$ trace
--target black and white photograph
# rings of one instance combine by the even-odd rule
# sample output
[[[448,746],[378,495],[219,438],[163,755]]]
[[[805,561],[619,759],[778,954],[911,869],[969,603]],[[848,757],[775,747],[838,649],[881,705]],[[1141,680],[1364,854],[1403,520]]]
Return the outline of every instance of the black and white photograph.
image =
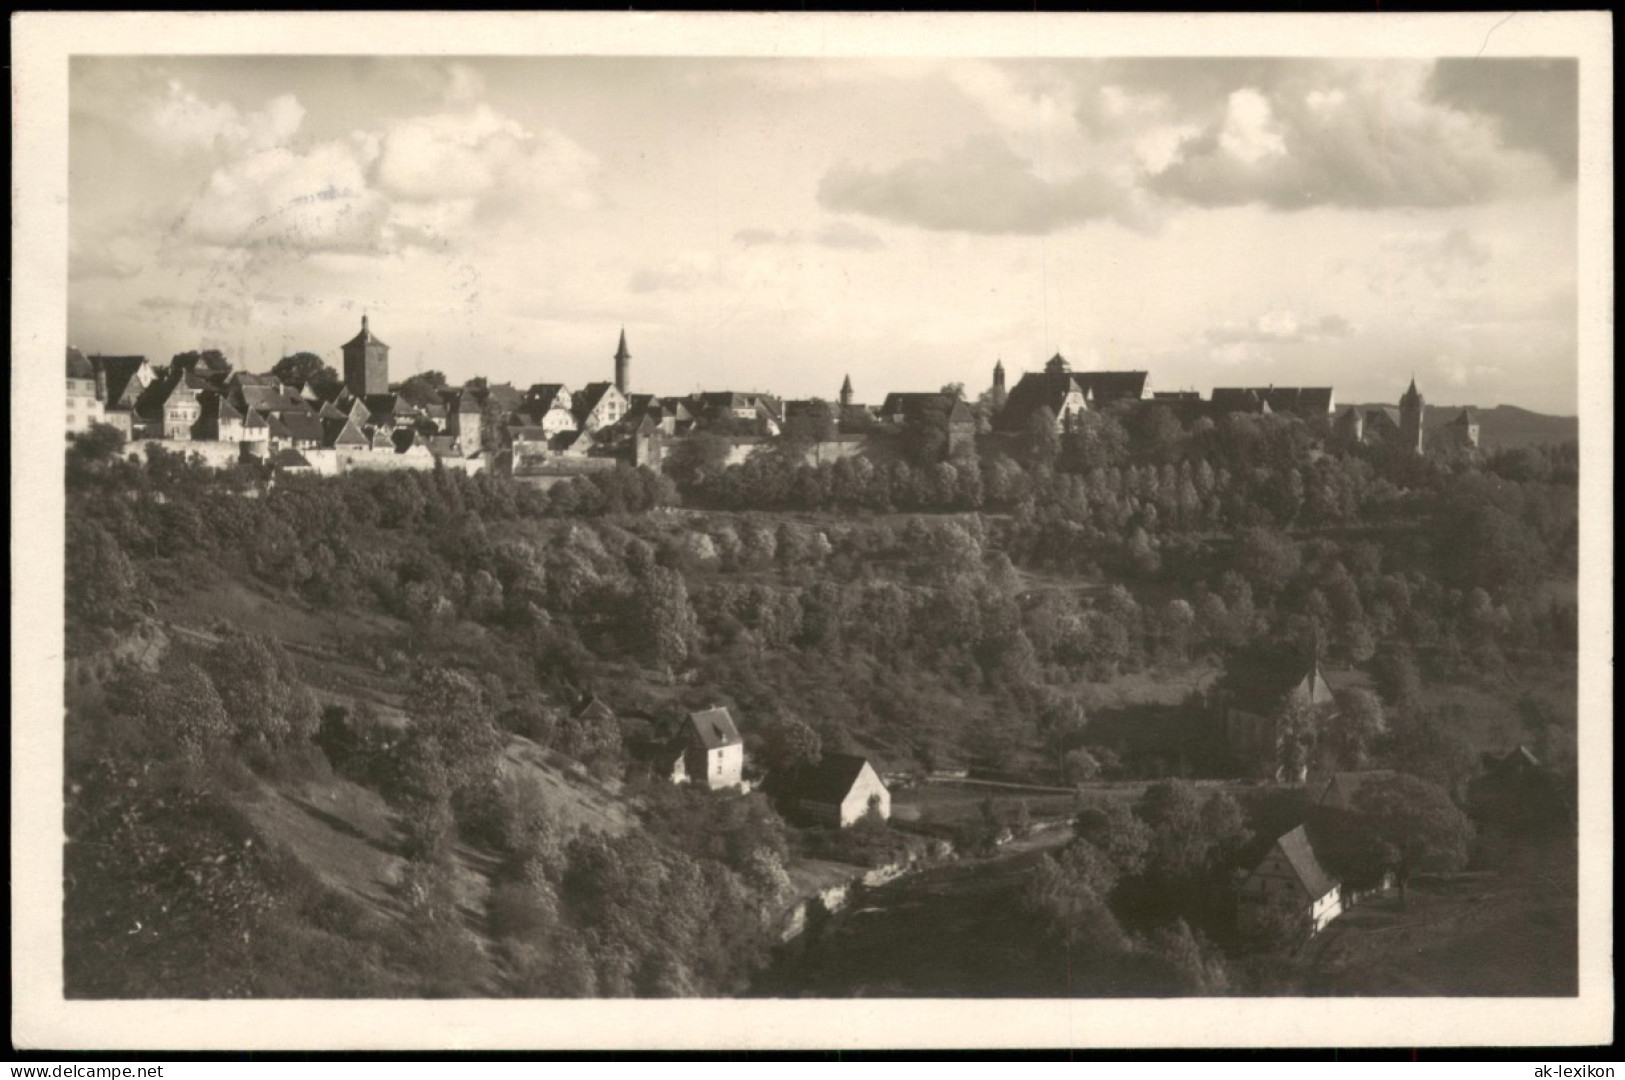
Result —
[[[1173,21],[1072,17],[927,19],[569,16],[432,16],[165,16],[197,41],[94,15],[51,56],[51,111],[15,89],[19,124],[48,130],[56,148],[30,186],[57,223],[16,250],[46,260],[16,288],[55,298],[13,328],[13,450],[45,495],[12,504],[13,606],[13,674],[27,649],[37,700],[13,698],[14,780],[42,894],[29,976],[61,1016],[88,1009],[74,1044],[210,1045],[207,1018],[278,1002],[290,1017],[234,1029],[297,1042],[325,1022],[409,1010],[402,1047],[500,1022],[546,1044],[525,1016],[619,1017],[613,1038],[634,1045],[683,1001],[712,1003],[685,1043],[717,1049],[836,1038],[830,1027],[784,1036],[797,1014],[909,1018],[921,1046],[967,1038],[946,1016],[1078,1017],[1059,1040],[1262,1039],[1269,1010],[1337,1006],[1385,1017],[1407,1045],[1496,1040],[1492,1016],[1524,1042],[1611,1038],[1612,66],[1603,17],[1476,15]],[[1311,1029],[1316,1045],[1370,1042],[1354,1025]],[[193,1013],[199,1028],[144,1029],[132,1017]],[[45,400],[54,364],[66,365],[66,420]]]

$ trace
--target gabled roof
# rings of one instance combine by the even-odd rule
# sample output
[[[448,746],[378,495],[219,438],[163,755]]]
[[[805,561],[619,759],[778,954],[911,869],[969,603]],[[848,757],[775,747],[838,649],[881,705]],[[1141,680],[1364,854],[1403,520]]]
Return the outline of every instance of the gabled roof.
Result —
[[[81,351],[76,348],[68,347],[66,353],[66,378],[85,380],[91,380],[95,378],[96,374],[95,368]]]
[[[243,420],[245,431],[268,431],[268,425],[266,419],[259,413],[249,409],[244,415]]]
[[[297,441],[306,441],[320,444],[323,440],[324,430],[321,421],[311,414],[288,412],[278,417],[288,432],[289,437]]]
[[[1215,387],[1209,400],[1213,412],[1217,414],[1225,414],[1237,412],[1248,413],[1258,413],[1265,410],[1265,401],[1256,390],[1245,388],[1223,388]]]
[[[294,438],[293,434],[282,418],[273,413],[262,413],[265,419],[268,434],[271,438],[289,440]]]
[[[1333,400],[1333,389],[1329,387],[1269,387],[1214,388],[1211,400],[1213,412],[1221,414],[1236,412],[1290,414],[1306,418],[1324,416],[1331,412]]]
[[[573,713],[573,718],[578,719],[611,720],[616,719],[616,712],[595,695],[589,695]]]
[[[1075,391],[1084,392],[1069,371],[1047,371],[1042,373],[1026,372],[1007,394],[1006,400],[996,419],[996,425],[1002,430],[1021,431],[1029,421],[1029,417],[1043,407],[1059,417],[1068,394]],[[890,415],[891,410],[888,406],[881,411]],[[1086,402],[1089,395],[1085,392]]]
[[[362,399],[371,418],[390,418],[398,416],[409,415],[416,410],[396,393],[369,394]]]
[[[1096,402],[1103,403],[1123,399],[1136,400],[1143,398],[1148,373],[1143,371],[1094,371],[1094,372],[1072,372],[1073,382]]]
[[[1395,407],[1389,406],[1380,406],[1373,409],[1367,409],[1364,415],[1367,427],[1399,429],[1401,419],[1399,410]]]
[[[741,740],[739,733],[729,712],[726,707],[714,707],[689,714],[688,722],[699,741],[707,750],[740,744]]]
[[[539,383],[530,387],[524,398],[524,408],[534,415],[540,415],[564,400],[569,400],[571,396],[563,384]]]
[[[204,418],[211,418],[217,421],[236,421],[241,422],[244,418],[244,414],[233,405],[230,400],[220,394],[211,392],[202,397]]]
[[[1277,845],[1284,855],[1299,883],[1312,901],[1319,899],[1337,887],[1337,882],[1321,865],[1314,851],[1304,826],[1300,825],[1278,839]]]
[[[510,426],[508,430],[511,441],[539,442],[546,441],[550,436],[545,428],[535,425]]]
[[[822,804],[839,805],[849,794],[868,761],[864,756],[836,753],[824,753],[816,765],[803,764],[777,786],[785,797]]]
[[[460,414],[478,414],[481,410],[481,405],[476,395],[470,390],[465,387],[455,393],[455,411]]]
[[[368,446],[370,442],[357,424],[345,417],[341,416],[337,418],[329,418],[322,420],[323,434],[322,442],[324,446]]]
[[[272,466],[279,468],[312,468],[311,463],[297,450],[290,448],[284,448],[273,455],[270,462]]]
[[[973,418],[968,406],[961,399],[939,392],[894,392],[887,395],[880,409],[881,415],[888,417],[900,416],[909,421],[920,416],[926,408],[936,405],[947,404],[950,423],[970,422]]]
[[[317,414],[318,418],[324,421],[335,420],[343,421],[348,419],[348,415],[343,409],[339,408],[335,402],[330,401],[323,403]]]
[[[1312,663],[1300,681],[1288,692],[1290,696],[1310,705],[1317,706],[1329,704],[1335,701],[1335,695],[1326,681],[1317,661]]]
[[[608,394],[615,389],[612,382],[594,382],[586,385],[578,394],[574,395],[572,400],[573,410],[578,416],[584,417],[591,414]]]
[[[141,390],[141,384],[135,376],[149,364],[145,356],[94,356],[90,359],[93,365],[99,365],[106,377],[106,405],[111,408],[132,408]]]
[[[1469,406],[1462,408],[1458,414],[1450,423],[1453,426],[1465,426],[1479,423],[1479,418],[1475,409]]]

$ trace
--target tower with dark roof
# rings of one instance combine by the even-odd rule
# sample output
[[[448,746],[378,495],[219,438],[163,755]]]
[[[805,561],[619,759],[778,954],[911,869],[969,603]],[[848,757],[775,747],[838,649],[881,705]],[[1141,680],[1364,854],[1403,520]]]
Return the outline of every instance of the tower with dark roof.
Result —
[[[1002,409],[1007,399],[1006,373],[1001,359],[997,360],[993,370],[992,391],[992,404],[995,411]]]
[[[1425,404],[1424,399],[1417,389],[1413,375],[1409,387],[1400,400],[1400,424],[1402,444],[1417,454],[1423,454],[1423,417]]]
[[[1047,362],[1044,369],[1045,373],[1049,374],[1070,373],[1071,369],[1069,362],[1058,352]]]
[[[839,394],[839,400],[840,404],[843,409],[852,407],[854,396],[854,391],[849,374],[844,379]]]
[[[344,384],[353,394],[363,398],[380,394],[387,394],[389,390],[388,346],[369,331],[367,315],[363,314],[360,333],[342,347]]]
[[[614,381],[616,389],[623,395],[630,393],[630,363],[631,355],[628,348],[624,328],[622,328],[616,353],[614,357],[615,363],[615,374]]]

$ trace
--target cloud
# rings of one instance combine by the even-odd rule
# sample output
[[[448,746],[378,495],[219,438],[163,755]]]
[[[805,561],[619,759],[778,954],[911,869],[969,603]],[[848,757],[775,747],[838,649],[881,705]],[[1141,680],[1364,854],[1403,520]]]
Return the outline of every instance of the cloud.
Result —
[[[559,203],[577,209],[591,208],[598,200],[593,186],[599,163],[593,155],[557,131],[532,132],[482,103],[469,108],[408,119],[391,124],[382,135],[377,177],[380,189],[392,197],[418,201],[484,199],[500,193],[511,198],[519,190],[547,194]]]
[[[483,82],[475,72],[453,64],[446,76],[445,99],[458,105],[437,112],[390,121],[374,129],[298,150],[281,144],[281,137],[297,128],[304,114],[291,96],[274,99],[263,111],[243,117],[229,104],[211,105],[172,82],[165,130],[177,144],[218,146],[233,150],[232,159],[214,169],[201,195],[182,214],[176,236],[206,245],[271,244],[306,252],[332,250],[384,253],[411,247],[442,249],[482,219],[513,218],[556,207],[587,209],[597,204],[598,159],[557,130],[534,131],[470,97],[483,92]]]
[[[640,269],[631,274],[627,288],[634,293],[648,293],[666,291],[691,291],[716,276],[718,269],[716,257],[709,251],[684,252],[663,266]]]
[[[145,268],[146,258],[143,249],[130,237],[116,236],[92,246],[70,238],[69,253],[69,278],[76,281],[86,281],[98,278],[120,280],[136,277]]]
[[[1207,330],[1204,336],[1209,344],[1219,347],[1297,343],[1352,336],[1355,331],[1353,324],[1342,315],[1328,314],[1310,322],[1303,322],[1295,313],[1285,310],[1273,310],[1259,315],[1247,324],[1229,324]],[[1244,350],[1231,350],[1239,354]]]
[[[1490,116],[1497,122],[1506,145],[1542,153],[1562,179],[1573,179],[1577,172],[1578,144],[1578,63],[1575,59],[1509,58],[1470,59],[1447,57],[1436,62],[1427,88],[1434,99],[1444,104]]]
[[[305,109],[294,95],[286,94],[273,98],[260,110],[244,113],[228,102],[211,103],[204,100],[178,80],[168,81],[164,96],[150,107],[147,118],[148,133],[157,141],[173,150],[214,149],[231,152],[264,150],[284,145],[299,131],[305,116]]]
[[[880,172],[844,164],[827,173],[818,187],[818,201],[829,210],[857,213],[935,231],[959,231],[983,234],[1040,234],[1098,219],[1132,220],[1134,208],[1128,192],[1101,173],[1089,170],[1052,182],[1037,175],[1032,164],[993,138],[975,137],[935,159],[914,159]]]
[[[1327,68],[1310,77],[1304,69],[1287,67],[1281,80],[1231,90],[1223,116],[1209,121],[1200,132],[1184,140],[1173,163],[1146,178],[1147,188],[1161,195],[1201,206],[1225,206],[1257,203],[1287,211],[1325,204],[1359,209],[1456,206],[1548,189],[1557,176],[1543,157],[1503,143],[1497,125],[1480,114],[1462,111],[1431,99],[1425,90],[1428,69],[1412,65],[1385,64]]]
[[[831,249],[865,251],[881,250],[885,247],[884,241],[874,232],[847,221],[834,221],[810,236],[799,230],[778,231],[759,227],[749,227],[736,231],[733,241],[747,248],[762,246],[788,246],[812,243]]]
[[[390,209],[388,200],[368,185],[367,168],[377,153],[376,141],[361,135],[321,144],[302,154],[283,149],[263,150],[214,171],[202,195],[185,211],[178,230],[182,236],[208,246],[277,245],[296,249],[367,248],[379,243]]]
[[[878,250],[885,247],[884,241],[874,232],[846,221],[835,221],[823,228],[817,235],[817,243],[827,248],[866,251]]]

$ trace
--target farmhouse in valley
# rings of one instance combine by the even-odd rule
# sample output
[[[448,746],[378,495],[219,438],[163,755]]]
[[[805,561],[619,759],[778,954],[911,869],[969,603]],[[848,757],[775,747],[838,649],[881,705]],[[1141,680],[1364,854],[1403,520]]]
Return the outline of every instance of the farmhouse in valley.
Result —
[[[678,731],[676,742],[683,749],[679,759],[683,776],[672,775],[672,780],[685,779],[713,790],[737,787],[741,784],[744,759],[743,742],[727,707],[718,706],[689,714]]]
[[[1317,933],[1341,914],[1343,909],[1340,884],[1320,863],[1304,827],[1300,825],[1277,839],[1256,867],[1242,882],[1239,897],[1238,917],[1244,928],[1256,928],[1265,923],[1272,912],[1279,912],[1306,925],[1309,937]]]
[[[889,820],[891,811],[891,794],[867,758],[851,754],[825,753],[816,764],[803,764],[776,786],[781,804],[794,815],[815,823],[845,827],[861,820],[873,805],[883,820]]]

